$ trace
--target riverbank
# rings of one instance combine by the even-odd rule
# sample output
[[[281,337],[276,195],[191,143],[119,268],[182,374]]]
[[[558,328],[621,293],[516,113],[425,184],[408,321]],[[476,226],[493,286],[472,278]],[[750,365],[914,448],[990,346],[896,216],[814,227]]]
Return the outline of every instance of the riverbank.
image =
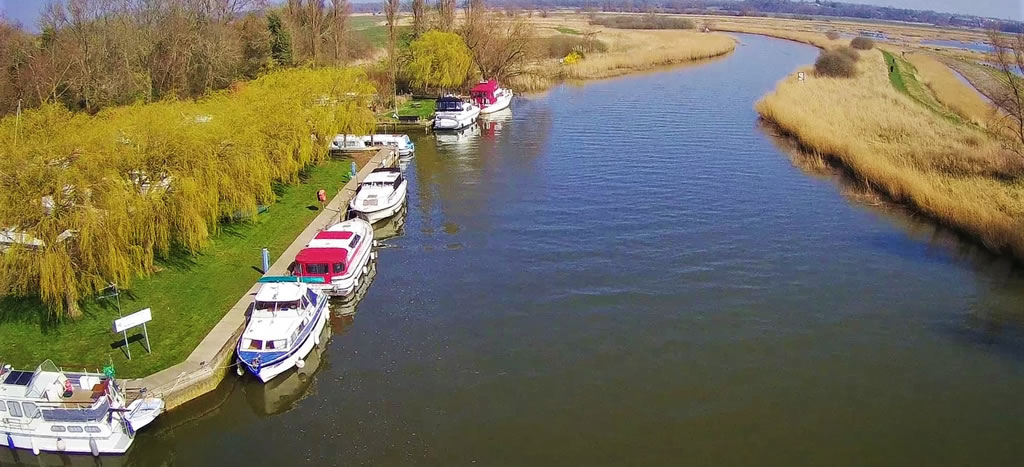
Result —
[[[904,204],[942,224],[976,239],[989,249],[1024,260],[1024,184],[1020,181],[1024,170],[1024,161],[1002,148],[1001,142],[972,125],[952,121],[915,101],[892,86],[884,57],[880,51],[862,52],[857,77],[850,79],[817,77],[811,72],[803,83],[792,76],[779,83],[776,89],[756,104],[756,109],[763,118],[797,140],[804,149],[846,169],[857,179],[895,201]]]

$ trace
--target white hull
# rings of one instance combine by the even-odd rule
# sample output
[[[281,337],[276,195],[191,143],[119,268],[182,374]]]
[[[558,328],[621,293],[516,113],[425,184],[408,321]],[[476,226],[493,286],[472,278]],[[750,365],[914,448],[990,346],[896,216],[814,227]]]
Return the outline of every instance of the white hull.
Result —
[[[133,438],[123,432],[115,432],[104,438],[97,437],[93,433],[91,439],[87,433],[82,433],[77,437],[72,437],[67,433],[62,433],[63,436],[34,434],[30,436],[11,433],[8,441],[6,433],[0,435],[4,445],[7,445],[9,441],[13,441],[15,448],[34,452],[45,452],[75,454],[92,454],[93,452],[90,440],[96,445],[97,454],[124,454],[132,444]],[[64,445],[62,451],[58,445],[58,439]]]
[[[296,366],[299,361],[305,359],[309,354],[317,343],[330,313],[328,308],[325,308],[311,332],[297,350],[281,361],[275,364],[261,367],[255,374],[262,382],[266,383],[275,377]]]
[[[480,112],[482,114],[488,114],[496,112],[508,108],[512,100],[512,94],[513,93],[509,92],[499,97],[495,103],[482,108]]]
[[[471,111],[458,114],[441,114],[435,115],[434,128],[442,130],[457,130],[473,124],[480,114],[480,108],[474,107]]]
[[[391,205],[383,207],[377,210],[369,211],[352,208],[354,212],[371,224],[390,218],[401,209],[405,202],[407,197],[407,183],[402,183],[399,189],[400,191],[395,203]]]

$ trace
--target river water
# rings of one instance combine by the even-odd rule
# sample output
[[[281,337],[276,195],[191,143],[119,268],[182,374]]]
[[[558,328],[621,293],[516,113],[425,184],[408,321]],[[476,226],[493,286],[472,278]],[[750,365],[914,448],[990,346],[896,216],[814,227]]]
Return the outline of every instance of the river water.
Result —
[[[352,316],[334,318],[329,346],[307,364],[306,374],[292,375],[268,387],[232,376],[218,391],[164,417],[142,432],[123,463],[138,465],[736,465],[1022,465],[1024,459],[1024,281],[1013,267],[913,217],[851,198],[839,179],[802,172],[779,140],[759,125],[752,105],[782,77],[816,58],[814,48],[768,38],[746,36],[732,55],[702,64],[556,88],[546,94],[517,100],[510,115],[499,116],[462,135],[417,135],[417,156],[407,164],[411,199],[402,225],[389,228],[373,283]]]

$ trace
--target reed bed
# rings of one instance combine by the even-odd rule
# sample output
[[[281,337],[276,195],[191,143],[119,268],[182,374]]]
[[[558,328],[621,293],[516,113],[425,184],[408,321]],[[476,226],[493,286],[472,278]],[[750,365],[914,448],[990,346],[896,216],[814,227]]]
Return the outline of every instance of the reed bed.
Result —
[[[907,53],[907,60],[912,63],[918,72],[920,80],[930,89],[941,103],[949,108],[966,120],[987,128],[996,115],[992,105],[973,87],[962,82],[949,67],[932,55],[924,53]]]
[[[796,139],[803,148],[839,164],[865,185],[948,226],[973,237],[993,251],[1009,253],[1024,260],[1024,162],[1018,155],[1004,149],[1002,143],[976,127],[955,123],[936,114],[893,88],[883,56],[879,51],[863,52],[856,79],[816,77],[811,72],[803,83],[792,76],[780,82],[775,90],[755,105],[762,117]]]
[[[629,31],[628,36],[620,36],[613,42],[609,52],[589,55],[584,60],[577,64],[565,66],[561,76],[566,79],[595,79],[606,78],[654,68],[721,56],[732,52],[736,46],[735,40],[724,34],[712,34],[683,31],[656,30],[658,31]]]

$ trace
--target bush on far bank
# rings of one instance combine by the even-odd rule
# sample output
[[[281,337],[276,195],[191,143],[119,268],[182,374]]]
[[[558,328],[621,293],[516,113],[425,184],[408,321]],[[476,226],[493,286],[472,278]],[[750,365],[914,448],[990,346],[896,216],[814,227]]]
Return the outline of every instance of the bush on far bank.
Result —
[[[844,46],[840,46],[833,50],[838,53],[847,57],[855,62],[859,61],[860,57],[858,51],[850,47]]]
[[[831,40],[837,40],[841,38],[841,34],[839,32],[835,31],[829,31],[826,33],[826,37]]]
[[[855,49],[862,50],[870,50],[874,48],[875,44],[873,40],[869,38],[865,37],[858,37],[851,40],[850,46]]]
[[[564,58],[574,51],[580,52],[583,54],[606,52],[608,48],[607,44],[597,39],[581,36],[575,36],[563,34],[553,36],[544,38],[540,40],[541,51],[549,58]]]
[[[853,77],[857,71],[855,61],[848,55],[837,50],[826,50],[821,53],[815,63],[815,73],[820,76],[846,78]]]

